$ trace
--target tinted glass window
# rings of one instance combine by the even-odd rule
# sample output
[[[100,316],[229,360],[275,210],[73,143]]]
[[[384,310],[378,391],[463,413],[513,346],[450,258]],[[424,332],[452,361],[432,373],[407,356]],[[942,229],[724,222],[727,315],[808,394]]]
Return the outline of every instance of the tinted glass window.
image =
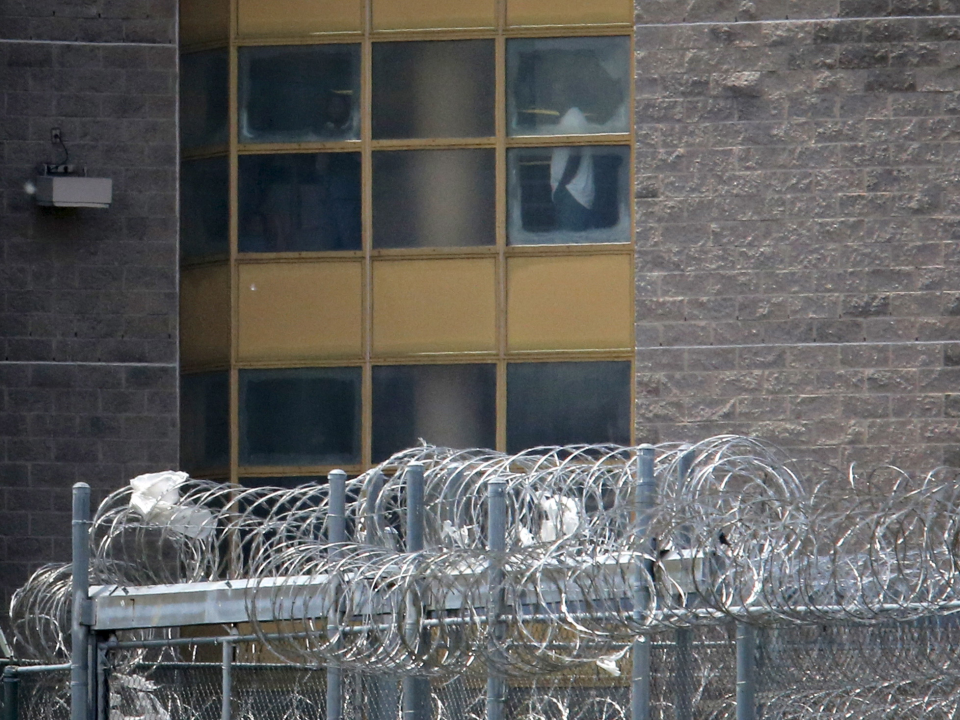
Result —
[[[553,445],[607,443],[628,444],[630,440],[630,362],[560,362],[554,363],[520,363],[507,365],[507,449],[510,453],[542,445]]]
[[[183,162],[181,168],[181,256],[187,258],[208,255],[225,254],[229,252],[229,173],[227,157],[216,157]]]
[[[228,143],[228,61],[227,50],[217,50],[186,54],[181,58],[180,77],[180,123],[181,143],[184,148],[190,148]]]
[[[229,462],[229,393],[228,374],[224,371],[181,376],[181,467],[190,474],[205,469],[226,467]]]
[[[354,464],[360,462],[360,394],[361,372],[360,368],[313,368],[284,370],[252,370],[240,372],[240,463],[246,465]]]
[[[573,147],[563,146],[550,148],[527,148],[510,150],[508,156],[508,242],[513,245],[536,244],[630,242],[629,148],[598,146]]]
[[[442,247],[481,245],[492,245],[495,240],[495,157],[493,149],[456,149],[376,152],[373,156],[373,224],[374,248]]]
[[[492,136],[494,132],[494,43],[490,40],[377,43],[373,45],[372,125],[374,138],[423,138]]]
[[[495,393],[496,371],[493,365],[425,365],[380,367],[373,367],[373,462],[382,461],[395,452],[417,445],[422,440],[435,445],[459,448],[493,447],[496,439]]]
[[[359,138],[359,74],[360,54],[359,45],[288,46],[240,48],[240,74],[239,81],[240,103],[240,140],[247,142],[283,142],[317,140],[346,140]]]
[[[318,475],[316,476],[287,476],[253,477],[239,478],[240,485],[247,488],[295,488],[307,484],[321,484],[326,482],[326,479]]]
[[[244,252],[265,252],[339,250],[359,250],[361,246],[361,161],[359,153],[314,153],[310,154],[246,155],[239,158],[240,211],[239,226],[239,251]]]
[[[630,74],[629,37],[595,37],[591,38],[565,38],[519,39],[508,41],[508,75],[507,80],[508,132],[513,135],[566,135],[619,132],[629,131],[628,107]]]

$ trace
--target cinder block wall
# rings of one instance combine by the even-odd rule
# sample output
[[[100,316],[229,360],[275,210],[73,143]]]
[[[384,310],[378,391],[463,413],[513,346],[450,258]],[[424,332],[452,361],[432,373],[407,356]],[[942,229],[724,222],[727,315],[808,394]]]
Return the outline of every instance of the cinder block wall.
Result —
[[[774,440],[799,456],[813,456],[832,464],[893,462],[915,470],[960,464],[960,157],[960,6],[952,0],[642,1],[637,6],[636,27],[638,436],[641,440],[694,439],[720,432],[748,433]]]
[[[0,612],[5,612],[9,595],[39,563],[69,559],[70,487],[75,481],[89,481],[98,497],[140,472],[176,466],[178,457],[177,406],[177,83],[176,0],[0,0]],[[23,190],[37,163],[60,159],[50,140],[50,129],[60,126],[73,162],[87,166],[89,173],[114,180],[114,203],[109,210],[41,210]]]

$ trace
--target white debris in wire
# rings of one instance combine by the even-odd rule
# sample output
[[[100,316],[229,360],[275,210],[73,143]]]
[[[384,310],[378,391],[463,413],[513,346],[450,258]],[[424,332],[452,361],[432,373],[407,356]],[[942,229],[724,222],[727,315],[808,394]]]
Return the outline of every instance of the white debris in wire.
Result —
[[[887,466],[869,474],[802,472],[783,453],[753,438],[721,435],[690,446],[666,444],[655,447],[657,498],[653,510],[639,508],[638,447],[588,446],[537,448],[513,456],[486,450],[454,450],[423,445],[403,452],[347,483],[347,543],[328,544],[328,493],[323,483],[288,489],[249,489],[167,473],[138,478],[103,501],[93,522],[91,583],[123,587],[242,578],[250,579],[249,603],[273,603],[281,622],[250,624],[270,652],[292,663],[317,667],[334,661],[347,669],[453,676],[482,661],[508,676],[535,676],[590,665],[614,676],[617,660],[638,636],[674,628],[715,625],[733,618],[760,626],[908,621],[960,608],[960,490],[956,470],[941,468],[919,478]],[[40,660],[62,660],[69,648],[69,567],[41,569],[15,597],[10,611],[20,654]],[[414,462],[425,469],[425,550],[406,553],[405,470]],[[493,478],[504,482],[507,507],[506,554],[487,552],[487,486]],[[499,616],[488,618],[489,576],[494,569],[502,576],[503,604]],[[317,587],[304,579],[326,578],[321,600],[305,599]],[[329,610],[321,616],[296,609],[315,607],[319,601]]]

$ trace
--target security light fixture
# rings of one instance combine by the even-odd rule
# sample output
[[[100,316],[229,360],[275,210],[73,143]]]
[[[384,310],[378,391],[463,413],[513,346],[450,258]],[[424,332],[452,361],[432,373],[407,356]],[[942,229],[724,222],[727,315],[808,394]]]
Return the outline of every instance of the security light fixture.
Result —
[[[106,178],[87,177],[85,167],[70,164],[68,152],[62,138],[62,130],[54,127],[51,131],[51,143],[59,146],[63,152],[63,160],[59,163],[44,163],[38,166],[38,175],[28,193],[32,190],[38,205],[57,207],[90,208],[108,208],[112,201],[112,179]]]

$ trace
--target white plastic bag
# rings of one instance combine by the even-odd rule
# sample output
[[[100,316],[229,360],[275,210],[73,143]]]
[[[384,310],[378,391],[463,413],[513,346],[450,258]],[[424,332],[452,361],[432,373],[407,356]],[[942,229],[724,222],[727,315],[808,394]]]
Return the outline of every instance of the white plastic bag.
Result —
[[[130,480],[132,491],[130,506],[139,512],[148,523],[167,526],[172,530],[188,537],[204,540],[214,532],[215,521],[211,511],[180,501],[179,486],[189,478],[185,472],[164,471],[141,475]]]

